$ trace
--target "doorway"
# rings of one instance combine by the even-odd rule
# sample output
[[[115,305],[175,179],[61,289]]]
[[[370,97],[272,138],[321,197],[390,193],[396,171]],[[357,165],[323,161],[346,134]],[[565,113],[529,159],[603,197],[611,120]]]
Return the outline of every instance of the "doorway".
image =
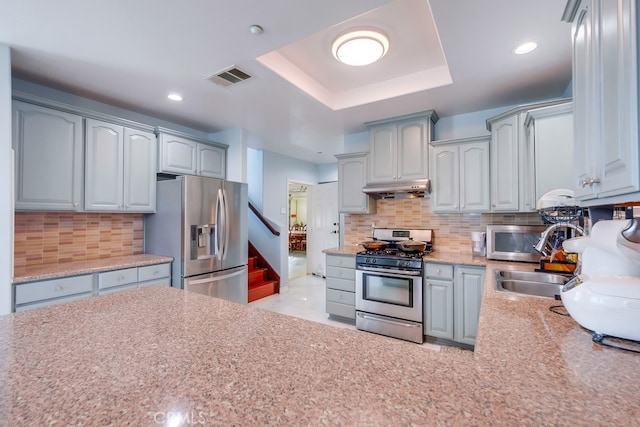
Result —
[[[307,275],[307,229],[308,221],[307,217],[308,195],[309,184],[297,182],[289,182],[288,187],[288,258],[288,278],[290,280]]]

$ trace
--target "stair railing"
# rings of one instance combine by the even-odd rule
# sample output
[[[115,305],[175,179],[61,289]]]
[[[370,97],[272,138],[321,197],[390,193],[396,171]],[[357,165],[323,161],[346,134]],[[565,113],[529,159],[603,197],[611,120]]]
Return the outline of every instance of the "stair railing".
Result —
[[[250,200],[248,203],[250,209],[263,224],[272,234],[276,236],[280,236],[280,232],[274,228],[271,224],[262,214],[253,204]]]

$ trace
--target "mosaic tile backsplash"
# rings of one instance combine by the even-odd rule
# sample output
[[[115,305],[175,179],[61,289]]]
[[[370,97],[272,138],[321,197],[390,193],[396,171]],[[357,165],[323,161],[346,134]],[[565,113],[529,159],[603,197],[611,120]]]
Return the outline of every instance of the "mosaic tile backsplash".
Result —
[[[14,266],[19,267],[94,259],[109,257],[143,254],[143,214],[87,213],[31,212],[15,212],[14,253]]]
[[[543,223],[542,219],[538,213],[522,213],[444,214],[431,212],[430,199],[392,199],[390,200],[377,200],[377,214],[346,214],[344,221],[344,242],[345,246],[355,245],[366,240],[370,240],[372,223],[378,228],[434,229],[434,248],[463,254],[471,253],[471,231],[486,231],[486,225],[497,224],[538,225]]]

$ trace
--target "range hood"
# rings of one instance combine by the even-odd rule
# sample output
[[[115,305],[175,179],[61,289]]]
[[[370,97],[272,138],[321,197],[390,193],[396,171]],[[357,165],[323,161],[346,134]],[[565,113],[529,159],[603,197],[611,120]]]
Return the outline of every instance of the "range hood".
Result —
[[[417,180],[400,182],[397,181],[384,183],[375,183],[365,186],[362,191],[367,194],[377,199],[390,199],[413,198],[428,198],[431,190],[430,179],[421,179]]]

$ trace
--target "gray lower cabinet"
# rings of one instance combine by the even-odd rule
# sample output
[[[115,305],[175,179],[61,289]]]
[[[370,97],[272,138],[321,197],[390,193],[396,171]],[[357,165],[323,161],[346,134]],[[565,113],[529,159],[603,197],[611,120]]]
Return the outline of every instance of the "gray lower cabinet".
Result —
[[[484,268],[456,266],[455,271],[454,304],[455,315],[454,326],[454,341],[466,344],[474,345],[476,340],[485,272]]]
[[[424,335],[452,340],[454,340],[454,285],[453,280],[454,274],[452,265],[426,263],[425,268],[425,290],[424,294],[425,302],[423,306],[424,314]]]
[[[329,315],[341,318],[355,320],[355,256],[326,254],[326,310]]]
[[[158,264],[108,271],[104,272],[46,280],[14,284],[14,291],[15,297],[14,308],[16,312],[68,302],[93,296],[106,294],[151,285],[171,285],[171,263]]]
[[[481,267],[471,267],[447,264],[425,263],[424,322],[424,332],[427,336],[449,340],[464,344],[473,345],[475,344],[482,294],[485,269]]]
[[[38,281],[15,285],[15,299],[14,303],[16,312],[63,303],[89,297],[93,295],[93,274],[59,278],[50,280]]]

